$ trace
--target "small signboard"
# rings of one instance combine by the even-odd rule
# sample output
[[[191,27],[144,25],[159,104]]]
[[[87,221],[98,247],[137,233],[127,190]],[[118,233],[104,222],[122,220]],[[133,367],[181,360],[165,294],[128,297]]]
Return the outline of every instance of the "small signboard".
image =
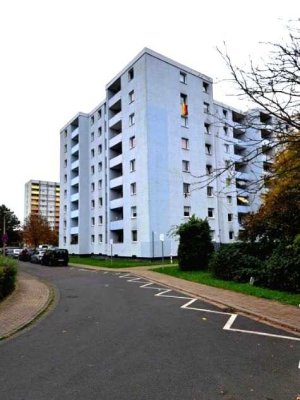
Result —
[[[110,243],[112,246],[113,243],[113,239],[110,239]]]
[[[160,234],[159,237],[160,241],[164,242],[164,234]]]

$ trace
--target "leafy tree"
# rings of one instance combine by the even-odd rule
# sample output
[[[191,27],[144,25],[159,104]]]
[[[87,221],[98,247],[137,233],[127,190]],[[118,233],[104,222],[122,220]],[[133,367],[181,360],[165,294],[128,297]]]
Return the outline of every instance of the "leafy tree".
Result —
[[[211,240],[209,224],[206,219],[202,220],[193,215],[187,222],[180,225],[175,228],[174,233],[179,236],[178,258],[180,270],[193,270],[206,269],[208,265],[208,260],[210,255],[213,251],[213,245]]]
[[[8,242],[5,244],[10,245],[20,242],[19,241],[19,232],[20,222],[14,213],[14,212],[9,209],[4,205],[0,205],[0,245],[3,246],[2,238],[3,234],[3,222],[5,217],[5,230],[8,237]]]
[[[272,167],[273,174],[268,180],[268,192],[264,195],[262,204],[257,213],[251,214],[245,219],[244,226],[245,230],[241,236],[244,239],[253,241],[257,239],[269,241],[277,240],[292,241],[296,235],[300,232],[300,139],[300,133],[295,136],[296,140],[289,142],[285,149],[279,152]]]
[[[50,228],[47,219],[42,216],[38,214],[30,214],[25,220],[23,227],[23,240],[27,245],[32,246],[36,248],[39,244],[46,243],[52,244],[56,240],[53,232]]]

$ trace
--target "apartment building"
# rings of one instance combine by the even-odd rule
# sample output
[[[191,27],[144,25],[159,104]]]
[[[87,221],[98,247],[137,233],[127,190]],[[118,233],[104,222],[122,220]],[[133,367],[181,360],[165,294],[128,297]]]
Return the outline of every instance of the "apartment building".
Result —
[[[25,210],[24,215],[25,219],[29,214],[39,214],[46,218],[48,222],[51,229],[59,230],[59,223],[60,201],[60,184],[56,182],[52,182],[35,180],[29,180],[25,185]]]
[[[169,233],[172,227],[185,221],[193,214],[201,218],[208,218],[213,240],[217,243],[229,243],[236,240],[244,215],[257,209],[260,199],[249,189],[258,176],[264,177],[263,162],[267,163],[267,144],[269,132],[266,128],[262,139],[262,130],[248,127],[245,121],[248,116],[213,99],[213,82],[211,78],[146,48],[113,79],[106,85],[106,99],[89,113],[79,113],[60,130],[60,149],[61,175],[60,246],[68,249],[70,253],[147,257],[176,256],[178,243]],[[258,155],[254,164],[244,156],[258,151],[263,139],[266,150]],[[253,110],[250,118],[259,120],[265,116],[257,110]]]

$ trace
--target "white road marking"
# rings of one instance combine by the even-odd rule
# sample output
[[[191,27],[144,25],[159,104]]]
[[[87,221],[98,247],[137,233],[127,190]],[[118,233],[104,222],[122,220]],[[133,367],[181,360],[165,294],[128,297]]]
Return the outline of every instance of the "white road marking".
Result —
[[[182,296],[168,295],[167,293],[171,292],[174,290],[164,288],[152,287],[156,283],[149,281],[142,281],[143,278],[137,277],[129,273],[125,274],[119,275],[119,278],[131,278],[126,280],[128,281],[126,282],[142,283],[141,288],[156,290],[161,292],[154,295],[157,297],[175,298],[179,299],[190,300],[179,308],[203,312],[230,316],[223,328],[223,330],[242,333],[253,334],[263,336],[289,340],[300,341],[300,337],[295,337],[282,335],[272,334],[262,332],[245,330],[232,328],[232,326],[238,316],[238,314],[212,310],[194,307],[189,306],[200,299],[190,297]],[[299,370],[300,368],[300,361],[299,363]]]

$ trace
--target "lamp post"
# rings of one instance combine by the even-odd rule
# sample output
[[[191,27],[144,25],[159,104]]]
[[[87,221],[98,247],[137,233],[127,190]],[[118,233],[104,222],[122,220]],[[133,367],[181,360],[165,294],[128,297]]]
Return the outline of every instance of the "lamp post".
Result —
[[[3,256],[5,256],[5,245],[7,240],[6,227],[5,212],[3,215],[3,234],[2,238],[3,246]]]

